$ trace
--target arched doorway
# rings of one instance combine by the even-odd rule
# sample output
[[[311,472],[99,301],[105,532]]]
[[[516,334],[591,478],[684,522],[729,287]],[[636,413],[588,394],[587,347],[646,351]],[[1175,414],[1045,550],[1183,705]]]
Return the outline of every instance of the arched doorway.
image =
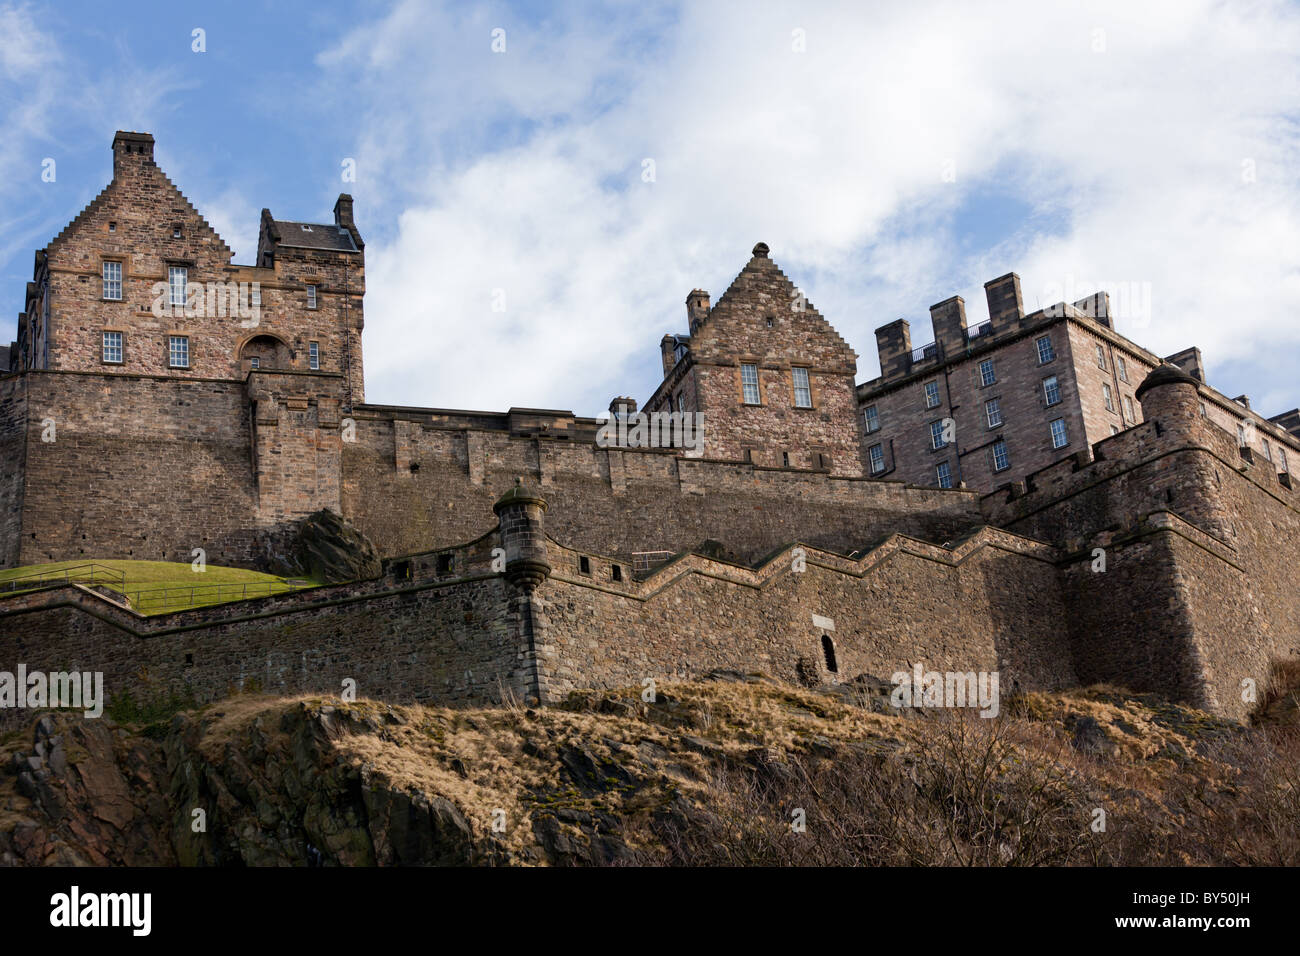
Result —
[[[240,349],[240,369],[244,374],[253,369],[287,369],[291,367],[292,353],[286,343],[271,334],[259,334],[248,339]]]

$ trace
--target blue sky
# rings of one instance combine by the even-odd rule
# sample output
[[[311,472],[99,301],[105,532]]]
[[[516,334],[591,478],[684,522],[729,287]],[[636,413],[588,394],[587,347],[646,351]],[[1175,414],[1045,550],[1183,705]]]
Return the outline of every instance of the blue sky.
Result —
[[[972,325],[984,319],[983,281],[1016,270],[1030,308],[1104,288],[1131,307],[1118,329],[1161,354],[1199,344],[1214,385],[1270,415],[1300,404],[1295,372],[1300,358],[1300,11],[1294,3],[1015,3],[980,9],[966,3],[630,4],[255,3],[199,4],[25,4],[0,1],[0,292],[8,341],[36,249],[44,245],[108,182],[114,129],[152,131],[159,163],[245,260],[250,261],[261,207],[284,219],[327,220],[338,192],[351,191],[367,246],[366,391],[369,401],[466,408],[557,407],[594,415],[617,393],[646,398],[657,380],[659,336],[684,328],[684,295],[696,285],[720,296],[758,240],[859,353],[859,382],[877,375],[873,329],[902,316],[912,321],[914,346],[929,341],[928,305],[962,293]],[[56,161],[55,182],[41,181],[43,160]],[[355,161],[356,182],[341,181],[343,161]],[[206,52],[193,52],[192,30],[203,29]]]

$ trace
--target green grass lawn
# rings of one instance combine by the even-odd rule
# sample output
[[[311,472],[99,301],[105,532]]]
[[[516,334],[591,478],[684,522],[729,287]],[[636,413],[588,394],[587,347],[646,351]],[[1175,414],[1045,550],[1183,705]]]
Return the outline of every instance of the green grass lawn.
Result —
[[[191,564],[155,561],[105,560],[89,561],[82,559],[0,570],[0,587],[11,581],[19,580],[34,587],[69,579],[82,584],[102,585],[127,595],[133,608],[144,614],[154,614],[263,596],[315,585],[315,582],[302,583],[302,579],[287,579],[249,570],[208,565],[203,573],[193,570]]]

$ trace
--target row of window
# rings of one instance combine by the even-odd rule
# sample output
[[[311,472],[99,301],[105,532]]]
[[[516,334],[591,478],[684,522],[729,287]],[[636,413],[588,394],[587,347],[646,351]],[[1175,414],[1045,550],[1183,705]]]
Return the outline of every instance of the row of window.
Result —
[[[1288,461],[1285,449],[1280,443],[1276,447],[1277,457],[1276,462],[1280,472],[1289,473]],[[1249,447],[1249,436],[1246,426],[1238,422],[1237,427],[1237,434],[1239,446],[1244,447]],[[1267,438],[1261,438],[1262,450],[1266,460],[1274,462],[1273,447]],[[1202,416],[1206,415],[1205,408],[1202,403],[1201,409]]]
[[[102,359],[105,364],[123,364],[125,351],[125,335],[119,331],[104,331],[102,335]],[[190,344],[188,336],[178,335],[169,335],[168,340],[168,363],[170,368],[179,369],[186,369],[190,367]],[[309,366],[312,370],[320,370],[320,359],[319,342],[311,341],[308,348]],[[261,363],[257,356],[250,359],[252,368],[259,368]]]
[[[123,297],[122,266],[121,261],[104,260],[102,270],[102,296],[103,300],[121,301]],[[186,305],[188,286],[188,267],[168,266],[168,300],[170,306],[182,307]],[[309,283],[306,287],[307,297],[307,309],[317,309],[317,286]],[[252,306],[261,306],[260,286],[254,286],[251,291]]]
[[[1000,437],[989,446],[990,463],[994,472],[1001,472],[1010,468],[1010,459],[1006,441]],[[869,447],[868,454],[870,475],[876,476],[885,472],[886,468],[885,454],[882,444],[878,443]],[[941,488],[952,488],[952,475],[950,462],[945,460],[935,464],[935,477],[937,486]],[[1050,431],[1054,448],[1060,448],[1068,444],[1064,419],[1057,419],[1050,423]],[[935,446],[935,448],[946,447],[947,442]]]
[[[1051,407],[1061,402],[1059,382],[1056,376],[1052,375],[1043,379],[1041,383],[1045,407]],[[1004,421],[1000,408],[1000,398],[985,400],[985,415],[988,428],[994,428],[1002,425]],[[863,412],[865,432],[869,434],[877,431],[881,428],[879,410],[873,405],[865,408]],[[1130,400],[1125,396],[1125,406],[1129,413],[1129,421],[1136,421],[1132,416],[1132,406]],[[927,386],[927,408],[933,408],[939,404],[938,400],[931,402],[929,398],[929,386]],[[1110,407],[1109,386],[1105,386],[1108,406]],[[935,386],[935,392],[937,397],[937,383],[928,383]]]
[[[809,372],[808,368],[795,366],[791,369],[794,399],[794,406],[800,408],[813,408]],[[762,403],[758,372],[758,366],[754,364],[741,364],[742,399],[746,405],[758,405]]]

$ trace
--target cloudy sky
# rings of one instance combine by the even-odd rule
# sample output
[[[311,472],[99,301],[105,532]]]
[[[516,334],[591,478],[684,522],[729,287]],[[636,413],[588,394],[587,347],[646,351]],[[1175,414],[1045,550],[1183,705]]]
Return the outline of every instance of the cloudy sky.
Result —
[[[1119,308],[1118,329],[1161,355],[1199,344],[1213,384],[1270,416],[1300,403],[1300,5],[1279,2],[771,3],[486,4],[224,3],[198,13],[175,4],[10,4],[0,0],[0,337],[11,339],[33,257],[110,179],[113,130],[152,131],[159,163],[248,263],[263,205],[280,218],[326,221],[339,191],[351,191],[367,246],[366,363],[369,401],[460,408],[554,407],[595,415],[618,393],[646,398],[658,380],[658,338],[685,328],[685,294],[698,285],[720,296],[758,240],[859,353],[859,382],[878,375],[873,329],[902,316],[912,321],[914,346],[930,340],[928,305],[959,293],[973,325],[987,316],[982,282],[1015,270],[1030,310],[1106,288]]]

